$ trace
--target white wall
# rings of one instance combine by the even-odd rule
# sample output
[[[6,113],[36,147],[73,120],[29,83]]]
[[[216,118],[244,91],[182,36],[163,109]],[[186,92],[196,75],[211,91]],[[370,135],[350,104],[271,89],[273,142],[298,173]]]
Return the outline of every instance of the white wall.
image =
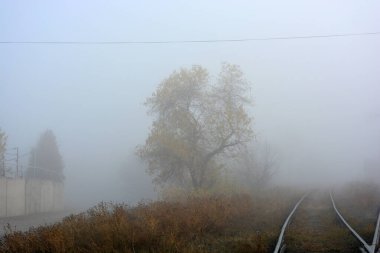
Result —
[[[28,214],[37,213],[41,211],[40,209],[41,205],[41,185],[39,180],[27,180],[26,183],[26,214]]]
[[[64,206],[64,184],[62,183],[55,182],[54,184],[53,193],[54,191],[53,202],[54,200],[53,210],[56,211],[63,210]]]
[[[6,198],[7,200],[6,191],[6,178],[2,177],[0,177],[0,217],[5,217],[7,212],[6,211],[7,206],[6,205]]]
[[[25,180],[23,179],[15,179],[9,180],[10,179],[6,180],[6,198],[7,216],[15,216],[24,215],[25,213]]]
[[[6,217],[23,215],[35,213],[54,211],[58,211],[63,209],[63,194],[64,188],[62,183],[44,180],[40,180],[30,179],[31,180],[6,178],[2,177],[0,180],[0,217]]]

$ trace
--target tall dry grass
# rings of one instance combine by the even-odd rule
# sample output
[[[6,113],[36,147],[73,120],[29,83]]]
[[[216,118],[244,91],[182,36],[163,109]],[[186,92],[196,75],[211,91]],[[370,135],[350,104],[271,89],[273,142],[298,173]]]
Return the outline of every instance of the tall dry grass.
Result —
[[[367,242],[371,243],[375,229],[377,217],[380,210],[380,185],[372,182],[360,181],[355,181],[335,190],[335,197],[338,209],[340,209],[341,213],[350,224]]]
[[[47,226],[30,229],[28,232],[18,232],[8,231],[0,243],[0,252],[143,252],[268,252],[274,244],[281,224],[295,199],[297,194],[287,192],[283,190],[274,190],[256,197],[246,194],[202,196],[189,196],[185,199],[174,201],[162,201],[141,203],[133,208],[123,204],[101,203],[84,213],[68,216],[62,222]]]

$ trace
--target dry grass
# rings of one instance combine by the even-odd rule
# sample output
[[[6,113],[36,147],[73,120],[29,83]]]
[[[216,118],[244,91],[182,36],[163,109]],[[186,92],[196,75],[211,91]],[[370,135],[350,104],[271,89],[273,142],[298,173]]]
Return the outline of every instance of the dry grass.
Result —
[[[0,252],[147,252],[183,252],[187,253],[204,252],[271,252],[276,242],[280,227],[301,193],[292,189],[278,188],[266,191],[254,196],[247,194],[218,194],[198,193],[187,196],[180,194],[169,200],[152,202],[145,202],[133,207],[122,204],[101,203],[84,213],[68,216],[62,222],[49,226],[33,228],[26,232],[14,232],[9,227],[5,236],[0,241]],[[288,248],[294,252],[317,251],[330,252],[338,246],[343,249],[357,250],[357,246],[349,232],[340,224],[333,211],[328,198],[325,196],[309,202],[309,207],[306,201],[297,213],[286,240],[297,248]],[[378,188],[371,185],[353,184],[335,193],[338,206],[357,231],[367,237],[372,236],[377,207],[380,202]],[[310,227],[305,225],[305,220],[312,222]],[[294,227],[299,220],[300,226]],[[329,231],[321,234],[317,231]],[[343,239],[338,241],[333,238]]]
[[[330,201],[328,192],[322,191],[318,191],[310,194],[299,207],[296,212],[294,217],[285,235],[285,241],[288,246],[287,248],[287,252],[297,253],[308,252],[329,252],[343,252],[347,253],[354,252],[358,252],[358,246],[359,246],[348,230],[340,223],[334,211]]]
[[[190,197],[180,201],[162,201],[147,203],[142,203],[135,207],[117,204],[102,203],[82,214],[66,217],[62,222],[49,226],[34,228],[27,232],[15,232],[9,231],[2,240],[0,246],[0,252],[144,252],[268,252],[274,245],[279,229],[289,210],[299,195],[293,192],[278,189],[267,192],[259,197],[255,197],[245,194],[238,194],[231,196],[222,195]]]
[[[372,242],[374,232],[378,213],[380,210],[380,186],[373,183],[356,181],[346,185],[340,189],[336,190],[335,198],[337,203],[337,207],[341,210],[342,214],[354,229],[368,242]]]

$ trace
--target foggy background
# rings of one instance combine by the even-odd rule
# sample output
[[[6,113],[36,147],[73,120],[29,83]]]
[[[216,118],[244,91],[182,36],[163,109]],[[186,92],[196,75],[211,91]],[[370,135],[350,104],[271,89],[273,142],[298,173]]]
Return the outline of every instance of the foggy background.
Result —
[[[65,165],[65,188],[67,205],[86,207],[101,201],[126,201],[130,203],[157,197],[149,177],[133,152],[136,146],[145,142],[152,119],[146,113],[143,103],[155,90],[158,84],[174,70],[199,64],[209,69],[212,75],[216,75],[222,61],[240,65],[252,87],[251,91],[255,104],[251,109],[254,120],[254,129],[257,137],[268,142],[279,155],[279,171],[276,178],[277,182],[306,184],[329,183],[367,176],[365,166],[379,161],[380,143],[380,35],[362,36],[285,40],[215,43],[89,45],[31,44],[0,44],[0,126],[8,136],[8,149],[18,146],[21,154],[28,153],[44,130],[51,129],[55,133]],[[368,32],[380,31],[380,3],[376,1],[320,1],[313,1],[130,1],[1,1],[0,6],[0,41],[150,41],[228,39],[299,36]],[[22,162],[25,171],[29,156],[24,156]]]

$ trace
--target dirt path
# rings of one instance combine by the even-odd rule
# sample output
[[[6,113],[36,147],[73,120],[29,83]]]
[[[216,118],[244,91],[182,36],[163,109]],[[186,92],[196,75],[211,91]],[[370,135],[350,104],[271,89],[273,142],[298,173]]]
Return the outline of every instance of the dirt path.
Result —
[[[66,216],[70,215],[71,211],[62,211],[60,212],[55,212],[36,214],[24,216],[9,217],[5,218],[0,218],[0,237],[4,235],[6,227],[9,225],[13,231],[25,231],[32,227],[35,227],[50,224],[57,222],[61,220]]]
[[[358,248],[359,244],[357,242],[347,229],[341,224],[335,214],[327,192],[316,192],[307,197],[296,212],[294,218],[285,235],[285,240],[287,247],[286,252],[292,253],[311,252],[343,252],[347,253],[354,252],[360,252]]]

